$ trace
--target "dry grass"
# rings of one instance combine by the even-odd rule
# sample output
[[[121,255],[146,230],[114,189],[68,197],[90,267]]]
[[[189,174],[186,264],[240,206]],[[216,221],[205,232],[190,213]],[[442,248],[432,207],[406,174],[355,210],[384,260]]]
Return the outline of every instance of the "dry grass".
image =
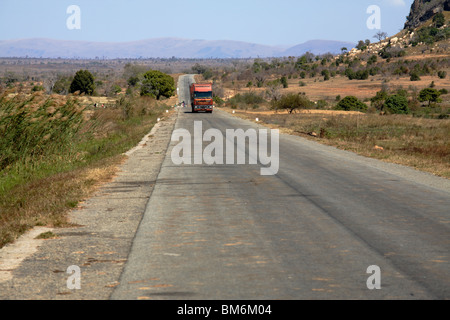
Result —
[[[79,130],[71,131],[71,136],[66,140],[61,140],[58,134],[64,128],[72,126],[73,118],[55,117],[66,106],[67,98],[58,96],[47,96],[39,94],[34,98],[17,96],[9,100],[1,100],[0,110],[9,110],[10,117],[5,117],[3,126],[15,127],[18,131],[20,126],[24,127],[24,132],[29,132],[32,127],[40,128],[54,117],[51,128],[57,134],[45,135],[44,131],[40,140],[33,134],[1,135],[0,141],[5,147],[9,145],[8,139],[25,148],[15,151],[17,155],[4,148],[0,152],[0,159],[6,159],[4,166],[0,167],[0,247],[14,240],[23,233],[34,226],[42,226],[63,227],[68,225],[66,213],[93,192],[99,184],[111,179],[124,159],[123,153],[135,146],[165,112],[167,106],[147,98],[128,98],[108,109],[91,109],[84,112]],[[79,110],[77,103],[73,110]],[[11,118],[15,123],[8,123]]]
[[[335,102],[337,94],[343,98],[349,95],[355,96],[361,100],[369,99],[376,95],[376,93],[382,89],[386,79],[381,76],[370,77],[368,80],[348,80],[348,78],[341,76],[337,76],[327,81],[323,81],[321,77],[301,79],[288,79],[288,88],[281,88],[280,91],[281,94],[304,92],[308,98],[313,101],[324,100],[331,102]],[[441,79],[431,76],[421,76],[421,80],[417,81],[411,81],[409,76],[401,77],[389,77],[388,86],[393,89],[398,88],[408,89],[410,86],[419,89],[427,88],[433,80],[437,89],[446,89],[450,92],[450,83],[448,79]],[[250,91],[245,86],[245,81],[235,81],[238,85],[234,89],[230,82],[223,84],[227,90],[227,98],[231,97],[239,93],[243,94]],[[252,88],[251,90],[256,93],[263,94],[268,88]],[[305,86],[299,86],[300,81],[304,82]]]
[[[285,133],[303,136],[316,141],[367,156],[394,163],[405,165],[443,177],[450,178],[450,120],[428,119],[402,115],[381,116],[376,114],[368,114],[315,110],[306,111],[294,114],[235,110],[235,115],[253,121],[257,118],[263,123],[273,128],[278,128]],[[232,109],[222,108],[231,113]]]
[[[117,172],[118,167],[122,162],[125,157],[117,156],[107,160],[106,164],[103,162],[96,164],[92,167],[79,169],[68,172],[60,173],[42,179],[38,179],[18,186],[14,188],[14,192],[9,193],[7,198],[3,196],[0,199],[0,206],[2,209],[2,213],[0,217],[0,248],[8,243],[13,241],[25,231],[35,226],[66,227],[70,225],[67,219],[67,213],[78,205],[78,203],[94,192],[99,185],[101,183],[111,180]]]

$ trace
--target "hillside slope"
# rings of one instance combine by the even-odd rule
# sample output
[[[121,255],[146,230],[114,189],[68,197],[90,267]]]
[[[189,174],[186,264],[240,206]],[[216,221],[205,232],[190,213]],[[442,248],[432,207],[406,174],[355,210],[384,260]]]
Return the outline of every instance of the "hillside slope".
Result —
[[[435,14],[439,12],[446,11],[450,11],[450,0],[414,0],[412,5],[410,14],[407,18],[405,25],[405,29],[417,28],[419,26],[424,22],[428,20]]]

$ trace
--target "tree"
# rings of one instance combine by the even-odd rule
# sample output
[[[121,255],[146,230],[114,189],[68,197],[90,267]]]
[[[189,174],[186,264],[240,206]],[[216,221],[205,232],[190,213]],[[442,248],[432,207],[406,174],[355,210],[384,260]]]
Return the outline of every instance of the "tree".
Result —
[[[441,79],[445,79],[447,75],[447,72],[445,71],[438,71],[438,73],[437,73],[439,78]]]
[[[300,109],[304,109],[308,108],[312,106],[312,102],[303,94],[298,93],[300,94],[288,93],[290,94],[283,95],[280,99],[272,101],[272,107],[277,110],[285,109],[289,111],[291,115],[295,110]]]
[[[73,80],[74,79],[70,76],[59,75],[54,83],[52,88],[52,92],[58,94],[63,94],[63,95],[67,94],[70,90],[70,86]]]
[[[347,96],[338,103],[334,109],[336,110],[353,111],[366,111],[368,107],[367,106],[367,105],[362,102],[355,97],[353,96]]]
[[[281,85],[282,83],[283,88],[288,88],[288,82],[286,76],[282,76],[280,80]]]
[[[397,95],[393,95],[386,98],[384,105],[385,110],[389,112],[389,113],[398,114],[409,114],[410,112],[408,105],[408,102],[406,97],[402,95],[396,94]]]
[[[87,70],[79,70],[75,75],[70,86],[69,92],[74,93],[78,91],[82,94],[93,95],[95,88],[94,76]]]
[[[174,95],[175,89],[175,84],[174,80],[171,76],[159,71],[155,70],[150,70],[143,75],[143,79],[141,87],[141,96],[154,96],[158,101],[162,97],[168,98]]]
[[[438,12],[433,18],[434,27],[439,28],[445,25],[445,16],[442,12]]]
[[[367,69],[363,70],[359,70],[355,72],[353,69],[349,68],[345,70],[345,75],[347,76],[349,80],[355,80],[353,79],[362,80],[367,80],[369,76],[369,72]]]
[[[206,66],[202,65],[201,65],[198,63],[197,63],[191,68],[192,70],[192,71],[198,74],[202,74],[206,72],[208,68]]]
[[[379,39],[377,40],[381,41],[387,38],[388,34],[385,32],[380,31],[378,32],[374,35],[374,38]]]
[[[323,71],[322,69],[321,75],[324,76],[324,81],[326,81],[330,80],[330,74],[329,70],[325,69]]]
[[[440,98],[441,92],[435,89],[431,88],[426,88],[422,90],[421,90],[419,94],[419,101],[422,102],[428,101],[428,106],[432,105],[431,104],[431,102],[435,102],[436,103],[440,102]]]
[[[378,91],[375,96],[370,99],[371,103],[371,105],[377,109],[378,110],[383,111],[385,104],[386,99],[388,98],[388,94],[386,90],[380,90],[382,91]]]
[[[360,40],[357,45],[356,48],[360,50],[364,51],[367,47],[366,43],[362,40]]]
[[[410,74],[410,81],[417,81],[421,80],[420,76],[419,76],[418,72],[414,71],[413,70]]]
[[[377,62],[377,55],[373,55],[368,59],[367,64],[370,65],[371,65]]]

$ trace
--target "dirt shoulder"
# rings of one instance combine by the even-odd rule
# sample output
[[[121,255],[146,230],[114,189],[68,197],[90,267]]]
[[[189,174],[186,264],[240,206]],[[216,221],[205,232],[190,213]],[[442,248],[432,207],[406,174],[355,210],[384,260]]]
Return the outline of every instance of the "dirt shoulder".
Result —
[[[35,235],[43,231],[37,228],[29,232],[15,243],[0,249],[0,299],[5,300],[107,300],[118,283],[134,237],[151,194],[169,143],[177,115],[176,110],[158,123],[139,145],[128,153],[126,161],[119,167],[116,176],[112,181],[100,186],[95,194],[70,213],[69,221],[78,227],[55,229],[44,229],[53,233],[58,237],[46,240],[36,240]],[[74,285],[72,274],[66,271],[72,266],[80,267],[81,289],[68,289],[68,282]]]

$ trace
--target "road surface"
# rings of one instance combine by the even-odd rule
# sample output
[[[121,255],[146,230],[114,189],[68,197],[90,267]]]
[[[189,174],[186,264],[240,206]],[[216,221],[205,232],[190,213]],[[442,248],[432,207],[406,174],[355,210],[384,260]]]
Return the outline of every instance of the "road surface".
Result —
[[[450,190],[448,181],[399,166],[379,162],[293,136],[281,135],[279,142],[279,171],[274,175],[261,176],[261,165],[247,164],[210,165],[204,164],[174,164],[171,152],[178,142],[171,142],[120,280],[112,295],[111,299],[181,299],[185,300],[234,299],[450,299]],[[193,76],[183,76],[179,82],[180,101],[186,101],[186,108],[180,108],[175,129],[187,129],[194,137],[194,121],[201,121],[203,129],[219,129],[224,135],[227,129],[261,129],[260,125],[236,118],[222,111],[215,110],[213,114],[192,114],[189,107],[188,86]],[[379,272],[367,269],[371,266],[379,266]],[[380,289],[373,288],[374,283],[381,285]]]

